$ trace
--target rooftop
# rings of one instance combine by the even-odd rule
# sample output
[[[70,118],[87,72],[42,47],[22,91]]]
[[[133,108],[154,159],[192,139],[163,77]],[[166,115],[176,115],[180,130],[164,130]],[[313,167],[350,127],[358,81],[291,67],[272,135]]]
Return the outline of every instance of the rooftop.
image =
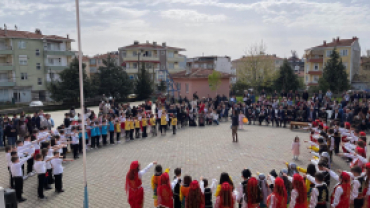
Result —
[[[41,31],[39,30],[34,31],[36,32],[23,31],[4,29],[0,29],[0,38],[14,38],[33,39],[42,39],[59,40],[74,41],[73,39],[69,39],[68,34],[67,37],[63,37],[55,35],[43,35]]]
[[[182,71],[177,73],[171,74],[171,77],[174,78],[208,78],[209,75],[213,73],[214,70],[210,69],[191,69],[189,74],[187,74],[187,70]],[[229,78],[233,76],[233,75],[225,73],[219,72],[221,74],[221,78]]]
[[[131,49],[135,48],[142,49],[158,49],[160,50],[169,49],[177,51],[185,51],[185,49],[176,47],[171,47],[166,45],[166,43],[162,43],[162,45],[158,45],[157,42],[149,43],[148,41],[145,43],[140,43],[137,41],[135,41],[134,44],[122,47],[119,48],[119,50]]]
[[[281,57],[276,56],[276,54],[260,54],[262,55],[257,55],[254,57],[260,56],[258,57],[262,57],[266,59],[281,60],[285,59],[283,58],[279,58]],[[253,57],[251,56],[242,56],[241,58],[233,60],[232,62],[239,62],[247,60]]]
[[[353,43],[354,42],[358,40],[359,39],[355,36],[350,39],[340,39],[340,37],[334,38],[333,37],[332,42],[328,42],[325,40],[324,39],[323,44],[316,46],[312,48],[306,49],[307,50],[318,48],[331,47],[340,47],[351,46]]]

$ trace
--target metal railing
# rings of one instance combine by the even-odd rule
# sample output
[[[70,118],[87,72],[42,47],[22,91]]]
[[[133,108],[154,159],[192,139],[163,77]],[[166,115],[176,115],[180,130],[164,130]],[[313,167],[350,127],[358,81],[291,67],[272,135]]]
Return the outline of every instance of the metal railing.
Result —
[[[0,63],[0,66],[12,66],[14,64],[10,63]]]
[[[10,46],[0,46],[0,50],[12,50],[12,47]]]

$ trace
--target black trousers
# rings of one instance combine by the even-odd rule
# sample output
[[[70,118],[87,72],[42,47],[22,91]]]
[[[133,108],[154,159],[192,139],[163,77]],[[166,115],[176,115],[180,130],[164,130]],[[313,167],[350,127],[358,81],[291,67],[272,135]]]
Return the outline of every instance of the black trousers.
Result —
[[[134,129],[130,129],[130,139],[133,140],[134,140]]]
[[[54,184],[55,181],[54,181],[52,173],[52,169],[47,169],[48,174],[46,182],[47,182],[47,185],[52,184]]]
[[[15,187],[14,182],[14,178],[13,180],[12,174],[9,167],[8,166],[8,170],[10,175],[10,187],[14,189]]]
[[[120,141],[120,133],[116,133],[116,138],[117,142]]]
[[[15,184],[15,188],[16,196],[18,200],[22,199],[23,185],[23,177],[19,176],[21,177],[13,177],[14,182]]]
[[[110,131],[110,144],[114,144],[114,131]]]
[[[165,134],[166,132],[166,130],[167,126],[165,125],[161,125],[160,127],[161,135],[163,130]]]
[[[263,121],[265,118],[264,116],[260,116],[259,119],[259,124],[261,125]]]
[[[65,147],[64,146],[62,155],[65,160],[67,152],[67,147]]]
[[[136,138],[140,138],[140,128],[135,128],[135,136]]]
[[[103,145],[107,145],[107,135],[102,135]]]
[[[125,131],[125,137],[127,141],[130,137],[130,131],[128,130]]]
[[[92,137],[91,143],[91,147],[94,148],[95,148],[95,146],[99,147],[100,145],[99,144],[99,140],[100,136],[94,136],[96,137]]]
[[[76,159],[79,155],[79,144],[73,144],[72,148],[73,146],[73,151],[74,159]]]
[[[362,208],[364,203],[364,199],[354,199],[354,208]]]
[[[147,126],[143,126],[142,138],[143,137],[147,137]]]
[[[61,173],[62,174],[58,174],[54,175],[55,179],[55,190],[57,191],[61,191],[63,187],[62,180],[62,178],[63,174]]]
[[[27,161],[27,174],[32,172],[33,170],[34,158],[32,157],[28,160]]]
[[[176,125],[174,125],[172,126],[173,130],[173,134],[176,134]]]
[[[336,154],[340,152],[339,151],[341,139],[340,137],[334,137],[334,151]]]
[[[45,179],[46,179],[45,173],[41,174],[38,174],[38,197],[43,198],[44,196],[43,192],[44,188]]]
[[[83,147],[82,138],[79,138],[79,142],[78,147],[79,153],[83,153],[82,152]]]

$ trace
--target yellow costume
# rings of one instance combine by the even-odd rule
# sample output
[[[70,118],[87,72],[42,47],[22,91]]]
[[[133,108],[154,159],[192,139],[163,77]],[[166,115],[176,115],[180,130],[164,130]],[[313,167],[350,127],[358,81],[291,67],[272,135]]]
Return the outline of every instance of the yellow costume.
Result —
[[[177,118],[172,118],[171,124],[172,126],[176,126],[177,124]]]
[[[151,183],[153,191],[154,207],[157,207],[158,206],[157,197],[157,188],[160,183],[161,179],[161,175],[157,176],[153,175],[151,181]],[[169,168],[168,168],[164,171],[167,173],[169,173]]]

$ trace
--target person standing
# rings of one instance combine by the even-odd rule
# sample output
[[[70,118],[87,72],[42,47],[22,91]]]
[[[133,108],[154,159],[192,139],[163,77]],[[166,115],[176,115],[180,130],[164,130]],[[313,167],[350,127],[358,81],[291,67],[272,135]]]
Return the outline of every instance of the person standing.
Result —
[[[0,147],[4,147],[4,139],[3,141],[4,133],[4,124],[3,115],[0,114]]]
[[[232,130],[232,134],[233,142],[238,142],[237,131],[239,123],[239,119],[237,114],[236,109],[233,109],[232,114],[232,124],[231,128]]]

